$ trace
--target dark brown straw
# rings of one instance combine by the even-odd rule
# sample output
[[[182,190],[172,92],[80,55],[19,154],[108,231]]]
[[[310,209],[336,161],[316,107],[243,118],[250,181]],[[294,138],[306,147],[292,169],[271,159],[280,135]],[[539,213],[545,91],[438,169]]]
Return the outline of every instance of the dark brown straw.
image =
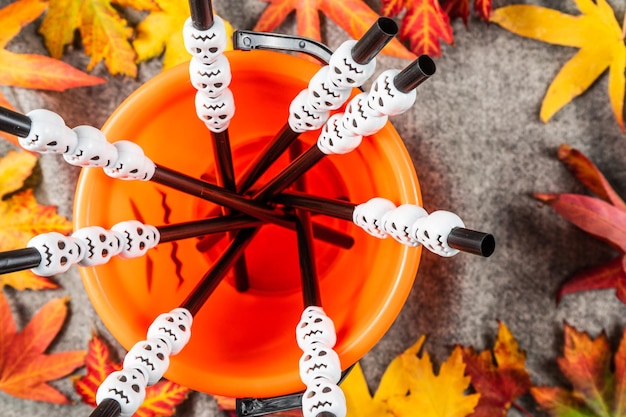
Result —
[[[210,0],[189,0],[190,12],[192,22],[194,27],[199,30],[207,30],[213,26],[214,20],[213,15],[212,4]]]

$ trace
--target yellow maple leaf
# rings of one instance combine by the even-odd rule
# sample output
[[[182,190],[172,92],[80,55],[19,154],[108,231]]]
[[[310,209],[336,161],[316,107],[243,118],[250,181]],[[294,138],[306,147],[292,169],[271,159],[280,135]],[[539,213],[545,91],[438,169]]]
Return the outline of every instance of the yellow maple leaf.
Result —
[[[582,14],[570,15],[552,9],[531,5],[516,5],[499,8],[492,12],[491,21],[518,35],[557,45],[579,48],[579,50],[562,68],[549,86],[541,106],[540,115],[541,120],[546,122],[558,111],[568,103],[588,89],[608,67],[609,71],[609,83],[608,92],[614,115],[620,127],[624,131],[623,109],[625,86],[626,47],[623,32],[609,4],[604,0],[597,0],[597,4],[590,0],[573,0]]]
[[[27,243],[34,235],[54,231],[66,234],[72,231],[72,223],[63,216],[57,214],[55,206],[46,206],[38,204],[31,189],[17,192],[23,185],[25,179],[30,176],[37,160],[36,156],[26,152],[10,151],[5,157],[0,159],[0,251],[7,251],[26,247]],[[56,284],[46,278],[38,276],[29,271],[22,271],[9,274],[0,275],[0,288],[7,285],[19,290],[57,288]]]
[[[418,356],[426,338],[422,336],[416,343],[392,361],[382,377],[379,387],[374,396],[370,396],[368,388],[360,366],[357,364],[341,385],[346,398],[349,417],[412,416],[418,409],[420,417],[464,417],[472,413],[479,400],[479,394],[464,395],[470,383],[470,378],[465,375],[465,367],[460,348],[455,348],[449,358],[442,364],[438,375],[434,374],[432,362],[427,352]]]
[[[104,60],[106,67],[112,75],[120,74],[135,77],[137,72],[135,61],[135,53],[129,40],[133,33],[132,29],[113,6],[113,4],[126,7],[132,7],[138,10],[158,10],[157,5],[151,0],[50,0],[48,11],[38,31],[44,36],[46,46],[53,57],[58,58],[62,56],[65,46],[73,42],[75,29],[79,30],[86,53],[91,59],[87,66],[87,70],[91,71],[98,63]]]
[[[167,69],[190,60],[191,55],[185,50],[182,33],[184,22],[190,15],[189,0],[156,0],[160,10],[151,12],[137,27],[137,35],[132,45],[137,53],[137,63],[159,56],[165,51],[163,61],[163,69]],[[224,21],[227,31],[228,44],[226,50],[232,50],[232,37],[233,29],[228,21]]]

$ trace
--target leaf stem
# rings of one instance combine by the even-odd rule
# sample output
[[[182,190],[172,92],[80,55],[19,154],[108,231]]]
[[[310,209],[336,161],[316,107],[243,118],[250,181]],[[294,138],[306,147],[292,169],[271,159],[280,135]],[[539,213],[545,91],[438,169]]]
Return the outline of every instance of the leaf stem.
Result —
[[[515,408],[527,417],[534,417],[525,407],[518,403],[519,402],[514,401],[513,403],[512,401],[512,406]]]

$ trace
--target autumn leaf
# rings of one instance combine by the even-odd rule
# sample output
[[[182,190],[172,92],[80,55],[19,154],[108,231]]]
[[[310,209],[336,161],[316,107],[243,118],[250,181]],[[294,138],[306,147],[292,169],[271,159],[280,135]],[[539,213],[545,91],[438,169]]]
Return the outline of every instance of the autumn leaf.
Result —
[[[159,56],[165,51],[163,59],[163,70],[167,69],[190,60],[191,55],[185,49],[182,35],[184,22],[190,17],[189,0],[156,0],[160,10],[151,12],[136,28],[137,34],[133,46],[137,54],[137,63]],[[224,20],[228,42],[226,50],[233,50],[232,37],[233,29],[229,22]]]
[[[517,342],[508,328],[500,321],[498,332],[493,351],[487,350],[478,353],[471,347],[462,347],[463,359],[467,367],[466,372],[471,378],[471,384],[480,395],[480,399],[472,417],[485,417],[506,416],[509,409],[516,399],[527,392],[531,385],[529,374],[525,368],[526,353],[520,349]]]
[[[47,9],[48,1],[40,0],[18,0],[0,9],[0,85],[45,90],[63,91],[69,88],[94,85],[104,83],[103,79],[86,74],[61,61],[41,55],[31,54],[18,54],[5,49],[9,42],[20,32],[22,28],[36,19]],[[10,107],[5,97],[0,92],[0,106]],[[17,145],[17,138],[13,136],[6,138]]]
[[[263,12],[254,28],[255,31],[263,31],[268,32],[277,28],[291,12],[296,12],[297,35],[321,41],[319,13],[323,13],[348,33],[353,39],[359,39],[380,16],[361,0],[346,0],[342,1],[330,0],[261,0],[269,4]],[[381,52],[404,59],[416,59],[415,55],[406,49],[397,39],[393,39]]]
[[[574,194],[534,193],[534,197],[546,204],[562,217],[591,235],[607,243],[620,252],[619,256],[605,264],[580,271],[563,283],[559,288],[556,299],[558,303],[563,296],[581,291],[615,288],[617,297],[626,304],[626,206],[624,202],[617,194],[596,166],[578,150],[573,149],[567,145],[561,145],[558,152],[558,157],[580,182],[599,198],[586,195]]]
[[[73,378],[75,390],[81,397],[83,402],[94,407],[96,406],[96,393],[100,385],[111,372],[122,369],[122,362],[118,363],[111,360],[108,348],[100,337],[94,334],[89,342],[85,363],[87,373],[80,377]],[[159,416],[168,417],[173,415],[177,406],[186,399],[191,390],[168,380],[162,380],[157,383],[146,388],[146,396],[144,402],[134,415],[136,417],[154,417]]]
[[[624,131],[623,110],[625,84],[626,48],[623,31],[612,10],[606,0],[574,0],[581,15],[570,15],[551,9],[533,5],[516,5],[499,8],[492,12],[491,21],[518,35],[557,45],[579,48],[578,52],[563,66],[550,85],[543,100],[540,112],[541,121],[546,122],[563,107],[586,90],[608,69],[609,73],[608,92],[614,115],[620,127]]]
[[[410,44],[410,48],[416,55],[420,55],[424,54],[432,56],[441,56],[441,49],[440,40],[450,44],[453,42],[453,34],[449,17],[441,7],[438,0],[402,0],[403,7],[398,6],[399,1],[383,1],[381,13],[383,15],[392,17],[405,11],[400,28],[399,36],[401,40],[408,40]]]
[[[31,320],[19,333],[11,315],[10,307],[3,293],[0,291],[0,352],[0,390],[8,394],[18,398],[62,404],[66,404],[70,402],[66,396],[51,386],[46,382],[62,378],[84,364],[85,351],[71,351],[48,354],[44,353],[65,322],[68,298],[60,298],[54,299],[46,304],[33,316]]]
[[[434,372],[433,365],[427,352],[419,355],[425,340],[423,335],[415,344],[393,360],[383,375],[375,396],[371,396],[361,369],[356,365],[341,385],[346,398],[349,417],[410,416],[415,415],[415,410],[419,410],[422,417],[463,417],[471,414],[479,399],[479,394],[464,395],[471,381],[465,374],[461,348],[455,348],[449,357],[441,366],[438,375]]]
[[[626,415],[626,337],[623,336],[616,353],[613,358],[614,371],[611,370],[611,348],[607,336],[603,331],[595,340],[585,333],[580,332],[566,323],[564,330],[565,339],[563,356],[559,358],[557,362],[561,371],[571,383],[571,389],[562,387],[531,387],[531,394],[543,410],[553,417],[580,416],[613,416],[617,417]]]
[[[452,19],[457,18],[461,18],[466,26],[468,25],[468,21],[470,13],[470,0],[448,0],[443,2],[441,6],[444,12]],[[399,11],[393,14],[394,15],[399,13]]]
[[[50,0],[48,11],[41,24],[39,31],[44,37],[46,46],[53,58],[60,58],[63,54],[65,46],[72,43],[74,39],[74,33],[77,29],[80,33],[85,52],[91,58],[86,70],[90,71],[102,60],[111,74],[115,75],[119,74],[135,77],[137,73],[137,68],[135,62],[136,55],[129,40],[133,34],[133,30],[113,6],[131,7],[141,11],[158,11],[158,6],[151,0]]]
[[[46,206],[38,204],[31,189],[15,192],[22,188],[25,180],[30,176],[37,160],[35,156],[26,152],[10,151],[4,158],[0,159],[0,251],[7,251],[26,247],[27,243],[34,235],[53,231],[66,234],[72,231],[71,222],[64,217],[57,214],[55,206]],[[35,290],[57,288],[56,284],[45,277],[39,276],[28,270],[0,275],[0,288],[7,285],[19,290],[30,289]]]

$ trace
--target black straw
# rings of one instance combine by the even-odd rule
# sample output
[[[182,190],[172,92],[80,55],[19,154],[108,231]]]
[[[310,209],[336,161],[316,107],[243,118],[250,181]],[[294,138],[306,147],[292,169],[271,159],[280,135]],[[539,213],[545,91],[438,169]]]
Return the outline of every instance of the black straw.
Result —
[[[310,213],[303,210],[297,210],[296,222],[296,227],[298,250],[298,255],[302,286],[304,307],[317,306],[321,306],[321,300],[317,274],[317,270],[315,262],[312,232],[310,218]]]
[[[199,30],[207,30],[213,26],[213,14],[211,0],[189,0],[190,12],[192,22],[194,27]]]
[[[433,60],[427,55],[421,55],[394,77],[394,86],[403,93],[407,93],[414,89],[434,74],[436,70],[436,66]]]
[[[447,242],[450,247],[465,252],[485,257],[491,256],[495,249],[495,237],[491,234],[485,233],[464,228],[454,228],[448,237]]]
[[[120,415],[121,411],[121,406],[116,400],[108,398],[103,399],[98,405],[92,412],[89,417],[116,417]]]
[[[23,138],[27,137],[30,132],[32,122],[29,117],[4,107],[0,107],[0,131],[18,136]]]
[[[235,237],[224,251],[183,302],[180,306],[190,311],[191,314],[195,316],[199,311],[206,301],[217,287],[233,264],[244,251],[259,228],[249,228],[239,231]]]
[[[354,46],[351,53],[353,59],[359,64],[364,65],[370,62],[380,51],[387,43],[389,43],[398,32],[398,27],[396,23],[393,19],[386,17],[380,17],[358,41]]]
[[[40,252],[35,248],[30,247],[2,252],[0,252],[0,274],[5,274],[30,269],[34,268],[40,265],[42,258]]]

